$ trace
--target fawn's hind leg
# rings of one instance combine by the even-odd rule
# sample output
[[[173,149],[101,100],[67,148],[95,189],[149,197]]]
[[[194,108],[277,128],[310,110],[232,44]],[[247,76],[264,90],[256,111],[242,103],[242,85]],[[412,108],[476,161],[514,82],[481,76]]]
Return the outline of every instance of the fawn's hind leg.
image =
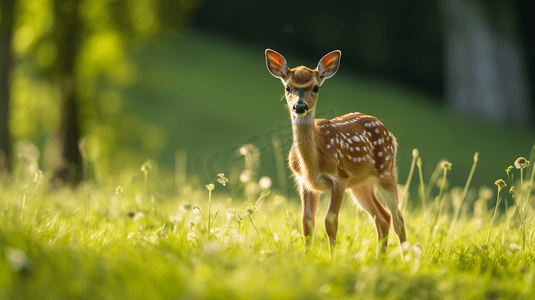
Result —
[[[398,206],[398,194],[397,185],[393,182],[380,182],[377,186],[377,190],[381,197],[381,198],[385,203],[392,217],[393,225],[393,229],[398,239],[400,247],[406,240],[406,235],[405,230],[404,219]]]
[[[386,250],[391,217],[390,215],[378,200],[375,195],[373,186],[369,183],[365,183],[357,186],[350,187],[350,192],[357,203],[367,212],[374,223],[377,231],[378,242],[382,243],[381,248],[382,252]]]

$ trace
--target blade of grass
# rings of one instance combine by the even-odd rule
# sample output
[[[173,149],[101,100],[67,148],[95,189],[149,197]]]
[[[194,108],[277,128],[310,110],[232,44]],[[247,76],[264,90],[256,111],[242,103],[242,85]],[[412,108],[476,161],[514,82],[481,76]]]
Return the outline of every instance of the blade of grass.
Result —
[[[450,236],[453,232],[455,228],[458,219],[459,213],[462,207],[467,193],[478,161],[478,157],[479,153],[477,151],[474,155],[474,161],[470,172],[466,183],[462,193],[461,196],[460,204],[458,209],[456,209],[454,217],[451,225],[449,231]]]

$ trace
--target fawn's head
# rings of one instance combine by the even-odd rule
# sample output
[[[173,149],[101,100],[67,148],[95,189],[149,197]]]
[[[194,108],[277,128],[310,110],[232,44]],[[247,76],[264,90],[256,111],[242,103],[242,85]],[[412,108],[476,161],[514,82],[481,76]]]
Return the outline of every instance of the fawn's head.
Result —
[[[292,115],[298,119],[302,119],[309,115],[313,117],[320,86],[323,84],[324,80],[333,76],[338,69],[340,62],[341,52],[338,50],[333,51],[321,58],[315,70],[302,66],[291,69],[288,68],[286,60],[282,55],[270,49],[265,50],[267,68],[273,76],[281,79],[286,91],[285,95],[287,103]]]

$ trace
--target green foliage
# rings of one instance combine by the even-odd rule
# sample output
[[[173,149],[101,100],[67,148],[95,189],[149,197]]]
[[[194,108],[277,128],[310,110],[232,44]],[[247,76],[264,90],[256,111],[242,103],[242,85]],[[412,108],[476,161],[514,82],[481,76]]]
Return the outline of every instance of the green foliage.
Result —
[[[0,183],[0,299],[47,299],[70,298],[99,299],[207,299],[274,299],[324,299],[341,298],[378,299],[434,298],[440,299],[479,298],[532,298],[535,294],[533,282],[535,277],[533,235],[523,235],[524,230],[533,231],[534,220],[521,218],[524,213],[531,216],[535,213],[532,192],[533,178],[513,184],[530,189],[516,188],[517,196],[497,194],[509,200],[522,198],[530,202],[517,202],[524,211],[499,212],[485,202],[494,194],[487,188],[482,188],[479,195],[469,191],[464,202],[460,202],[461,188],[450,188],[442,182],[425,187],[429,192],[426,210],[408,205],[404,212],[409,242],[399,247],[392,234],[387,252],[376,257],[377,240],[371,220],[348,199],[343,204],[336,247],[332,251],[322,225],[316,226],[313,237],[306,246],[300,232],[300,204],[273,191],[251,191],[247,185],[257,185],[256,179],[237,181],[220,174],[205,188],[195,188],[188,179],[172,192],[166,191],[166,182],[175,180],[157,174],[155,162],[147,162],[131,174],[140,180],[126,180],[118,177],[99,185],[86,184],[76,189],[52,187],[52,182],[36,169],[28,144],[13,183]],[[453,203],[464,203],[453,233],[448,230],[454,216]],[[325,214],[329,200],[324,195],[318,216]],[[436,167],[446,180],[448,164],[444,163]]]
[[[43,152],[52,153],[60,152],[62,146],[58,140],[61,125],[64,94],[72,89],[77,94],[81,131],[86,137],[86,144],[97,159],[101,169],[105,174],[109,171],[111,163],[119,157],[122,163],[131,160],[133,156],[140,160],[140,156],[123,154],[144,141],[144,132],[132,130],[127,138],[122,136],[126,128],[132,129],[145,126],[140,119],[124,113],[125,91],[136,82],[139,71],[131,57],[131,51],[156,34],[162,27],[162,20],[169,26],[169,16],[162,8],[170,3],[166,0],[66,0],[22,0],[16,2],[13,42],[13,49],[16,59],[16,65],[13,74],[10,126],[14,140],[29,140],[39,145]],[[186,20],[185,15],[193,9],[197,0],[178,1],[176,15],[172,16],[175,28],[183,26]],[[164,146],[161,128],[151,126],[149,136],[157,136],[146,143],[149,150],[159,150]],[[65,56],[66,48],[74,48],[74,74],[62,74],[64,64],[71,64]],[[64,14],[74,11],[78,28],[63,28],[74,23],[66,23]],[[43,161],[48,170],[62,163],[48,159]],[[67,30],[75,30],[76,41],[64,38]]]

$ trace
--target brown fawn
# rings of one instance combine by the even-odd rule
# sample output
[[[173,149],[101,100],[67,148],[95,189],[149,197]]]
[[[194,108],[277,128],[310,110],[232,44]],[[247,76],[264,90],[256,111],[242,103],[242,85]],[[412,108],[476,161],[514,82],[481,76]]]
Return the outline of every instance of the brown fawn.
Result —
[[[301,66],[289,70],[285,57],[268,48],[265,52],[267,68],[273,76],[281,79],[285,89],[285,95],[290,112],[293,132],[293,142],[289,155],[289,164],[297,183],[302,203],[302,229],[304,237],[310,237],[313,231],[320,193],[331,190],[331,200],[325,220],[325,229],[331,243],[335,244],[338,226],[338,217],[344,193],[348,189],[355,200],[369,215],[375,225],[381,250],[386,250],[391,219],[400,245],[406,240],[404,220],[398,206],[398,196],[395,161],[396,151],[396,139],[377,118],[360,113],[347,114],[331,120],[314,118],[319,89],[325,79],[332,77],[339,68],[341,52],[337,50],[329,53],[322,58],[314,70]],[[376,190],[385,203],[387,209],[377,200]]]

